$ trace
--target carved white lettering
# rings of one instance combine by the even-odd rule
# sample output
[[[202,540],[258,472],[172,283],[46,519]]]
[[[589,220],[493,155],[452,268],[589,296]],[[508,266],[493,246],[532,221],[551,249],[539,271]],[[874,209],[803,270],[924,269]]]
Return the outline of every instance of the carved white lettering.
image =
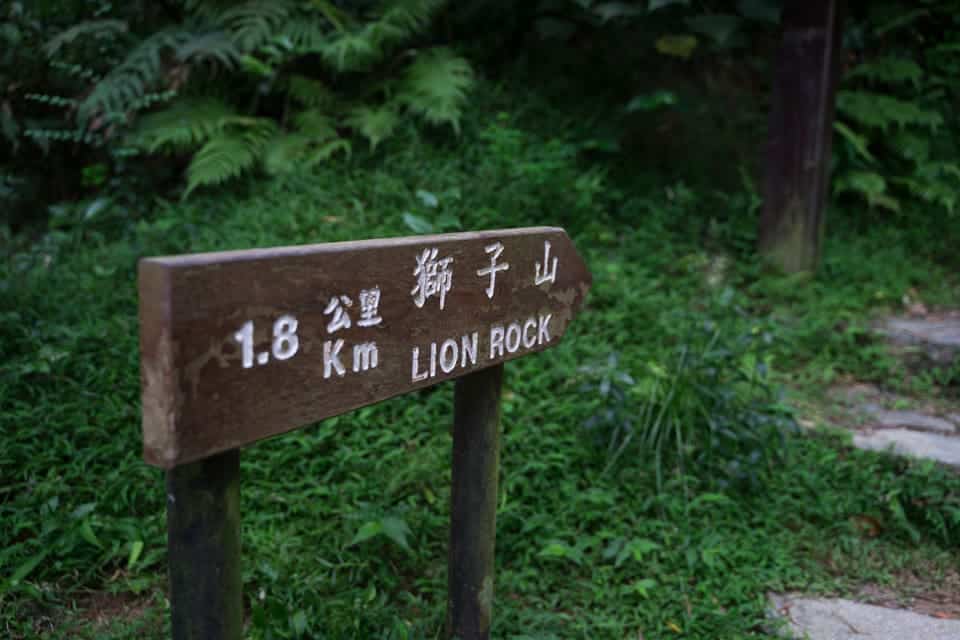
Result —
[[[459,353],[457,342],[452,339],[446,339],[442,344],[440,349],[439,362],[441,370],[445,373],[450,373],[456,367]]]
[[[519,349],[521,342],[521,335],[522,331],[521,326],[518,322],[513,322],[508,327],[506,333],[506,348],[509,353],[514,353]]]
[[[379,316],[379,306],[381,295],[381,290],[378,286],[368,290],[361,290],[359,294],[361,313],[361,317],[357,324],[361,327],[370,327],[380,325],[383,319]]]
[[[414,302],[418,308],[422,308],[428,298],[435,296],[439,297],[440,310],[444,309],[446,295],[452,288],[453,269],[452,269],[453,257],[438,258],[438,248],[426,249],[415,257],[417,264],[413,274],[417,279],[417,283],[410,293],[414,298]]]
[[[523,329],[523,347],[529,349],[536,345],[537,339],[536,328],[537,330],[537,322],[533,318],[529,318],[524,322]]]
[[[353,371],[355,372],[368,371],[366,370],[377,368],[378,364],[378,349],[375,342],[368,342],[353,346]]]
[[[485,247],[485,252],[490,255],[490,266],[476,271],[479,277],[489,276],[489,283],[485,291],[488,298],[492,299],[495,293],[496,279],[497,272],[502,271],[509,270],[509,263],[496,264],[504,249],[504,245],[500,242],[497,242]]]
[[[549,326],[550,319],[552,318],[552,314],[547,314],[547,315],[539,317],[538,334],[538,343],[542,345],[550,341]]]
[[[476,365],[478,352],[479,335],[478,331],[471,334],[462,336],[461,341],[461,367],[466,368],[468,364],[468,357],[471,365]]]
[[[544,261],[542,265],[538,260],[535,264],[535,287],[548,282],[555,282],[556,278],[558,263],[558,258],[554,256],[551,270],[550,265],[550,253],[551,243],[548,241],[544,241]]]
[[[498,357],[503,357],[504,353],[504,329],[502,325],[496,325],[491,328],[490,337],[490,360],[494,360]]]
[[[344,344],[344,339],[339,339],[334,342],[329,340],[324,342],[323,347],[323,352],[324,378],[330,378],[333,372],[336,371],[337,375],[342,377],[345,373],[345,368],[340,359],[339,354]]]
[[[428,371],[418,372],[419,358],[419,347],[413,347],[412,354],[412,358],[411,381],[416,382],[423,381],[428,379]]]

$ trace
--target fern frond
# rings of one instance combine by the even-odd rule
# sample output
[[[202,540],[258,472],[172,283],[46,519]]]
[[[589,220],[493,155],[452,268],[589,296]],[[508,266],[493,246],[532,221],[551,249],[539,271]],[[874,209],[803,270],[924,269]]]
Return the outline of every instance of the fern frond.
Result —
[[[302,133],[291,133],[274,138],[267,146],[264,156],[264,169],[272,175],[291,172],[300,169],[309,169],[319,163],[327,160],[339,151],[349,155],[351,150],[349,141],[335,137],[333,139],[319,140],[313,136]]]
[[[372,23],[372,34],[379,46],[387,46],[398,42],[423,31],[428,25],[438,9],[444,5],[445,0],[393,0],[386,4],[379,18]]]
[[[253,167],[261,156],[270,139],[275,136],[277,128],[271,119],[245,119],[245,126],[228,128],[206,142],[202,148],[196,153],[187,169],[188,185],[183,197],[188,197],[191,192],[201,186],[219,185]]]
[[[414,61],[407,70],[402,81],[398,99],[411,111],[418,114],[431,124],[450,124],[458,133],[460,120],[469,89],[473,86],[474,76],[472,68],[466,60],[446,48],[434,48],[419,53]]]
[[[358,70],[379,60],[382,54],[374,36],[374,28],[373,24],[368,24],[360,29],[338,33],[322,44],[318,51],[329,66],[340,72]]]
[[[326,63],[339,72],[358,70],[380,61],[390,47],[424,30],[428,25],[436,10],[443,5],[445,0],[393,0],[386,3],[375,19],[355,28],[339,30],[317,45],[316,51],[322,55]]]
[[[263,159],[264,168],[269,174],[274,175],[290,172],[303,164],[304,159],[308,154],[310,147],[315,141],[311,136],[300,133],[288,133],[277,137],[270,142],[265,151]]]
[[[936,169],[932,169],[928,167],[921,167],[922,171],[914,177],[895,178],[891,181],[904,187],[914,196],[928,202],[942,207],[952,214],[956,206],[957,200],[957,190],[955,185],[941,178],[947,175]]]
[[[249,0],[222,13],[220,21],[230,35],[231,39],[242,52],[250,52],[264,44],[276,33],[280,27],[289,17],[291,10],[290,3],[280,0]]]
[[[66,45],[81,37],[126,32],[129,28],[125,21],[113,19],[106,19],[102,20],[93,20],[81,22],[57,34],[43,46],[44,53],[49,57],[53,57]]]
[[[361,106],[354,109],[346,116],[345,124],[367,139],[374,151],[379,143],[388,137],[394,132],[400,121],[399,117],[395,110],[388,105],[377,107]]]
[[[295,51],[299,54],[320,53],[329,42],[331,35],[331,29],[320,15],[309,15],[286,21],[282,26],[279,32],[280,37],[286,37],[293,45]]]
[[[140,119],[137,129],[131,136],[130,143],[151,153],[162,151],[183,151],[195,148],[218,134],[239,115],[232,107],[221,101],[213,99],[201,99],[199,100],[180,100],[167,109],[149,114]]]
[[[336,154],[340,152],[349,157],[352,152],[352,146],[349,140],[338,138],[319,145],[315,149],[309,158],[307,158],[303,165],[303,169],[310,169],[320,163],[328,160]]]
[[[298,74],[291,74],[286,82],[289,96],[302,105],[308,107],[319,107],[332,105],[338,101],[335,94],[321,81]]]
[[[876,159],[869,150],[869,142],[866,136],[860,135],[843,123],[839,121],[834,121],[834,130],[845,140],[858,156],[871,163],[876,162]]]
[[[91,92],[79,105],[78,114],[81,125],[85,126],[97,113],[118,114],[126,112],[126,106],[144,94],[160,77],[162,65],[162,55],[167,50],[177,50],[191,40],[192,35],[185,31],[159,31],[146,39],[131,51],[125,59],[96,84]]]
[[[936,111],[925,109],[912,102],[907,102],[882,94],[864,91],[840,91],[837,97],[837,110],[843,115],[865,126],[886,130],[889,125],[905,126],[914,125],[934,130],[943,123],[943,116]]]
[[[294,121],[298,130],[304,134],[318,140],[324,140],[336,137],[337,133],[334,120],[326,113],[318,109],[308,109],[298,113],[294,117]]]
[[[880,83],[890,85],[900,85],[908,83],[917,88],[923,76],[923,69],[914,62],[905,58],[885,57],[863,63],[855,67],[847,76],[845,80],[863,79],[871,83]]]
[[[238,62],[241,54],[229,36],[224,31],[214,31],[197,35],[187,41],[176,50],[175,54],[178,61],[193,64],[211,61],[219,64],[228,69],[234,68]]]

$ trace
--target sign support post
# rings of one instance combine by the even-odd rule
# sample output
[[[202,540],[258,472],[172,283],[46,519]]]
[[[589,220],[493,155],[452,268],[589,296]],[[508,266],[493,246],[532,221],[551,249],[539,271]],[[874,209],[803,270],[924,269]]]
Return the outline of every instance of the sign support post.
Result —
[[[240,521],[239,498],[240,490],[239,449],[233,449],[198,461],[167,470],[168,556],[172,618],[172,636],[174,640],[241,640],[243,613],[240,560]]]
[[[460,640],[487,640],[490,636],[492,614],[496,509],[498,489],[500,404],[503,376],[503,364],[467,375],[455,383],[451,503],[451,517],[448,572],[448,637]]]

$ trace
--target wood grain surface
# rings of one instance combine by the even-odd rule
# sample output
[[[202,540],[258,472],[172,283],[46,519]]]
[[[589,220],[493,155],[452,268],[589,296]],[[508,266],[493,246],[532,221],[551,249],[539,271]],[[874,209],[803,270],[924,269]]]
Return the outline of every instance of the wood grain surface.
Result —
[[[398,395],[557,345],[590,288],[591,276],[563,229],[542,227],[141,259],[139,277],[144,458],[151,464],[169,469]]]

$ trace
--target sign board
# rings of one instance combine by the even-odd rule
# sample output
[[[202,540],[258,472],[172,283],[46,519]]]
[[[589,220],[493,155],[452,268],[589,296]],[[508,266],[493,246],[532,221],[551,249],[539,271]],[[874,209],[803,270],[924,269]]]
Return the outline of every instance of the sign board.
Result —
[[[401,394],[557,345],[592,284],[590,274],[563,229],[544,227],[150,258],[139,263],[140,329],[144,456],[148,463],[169,469]]]

